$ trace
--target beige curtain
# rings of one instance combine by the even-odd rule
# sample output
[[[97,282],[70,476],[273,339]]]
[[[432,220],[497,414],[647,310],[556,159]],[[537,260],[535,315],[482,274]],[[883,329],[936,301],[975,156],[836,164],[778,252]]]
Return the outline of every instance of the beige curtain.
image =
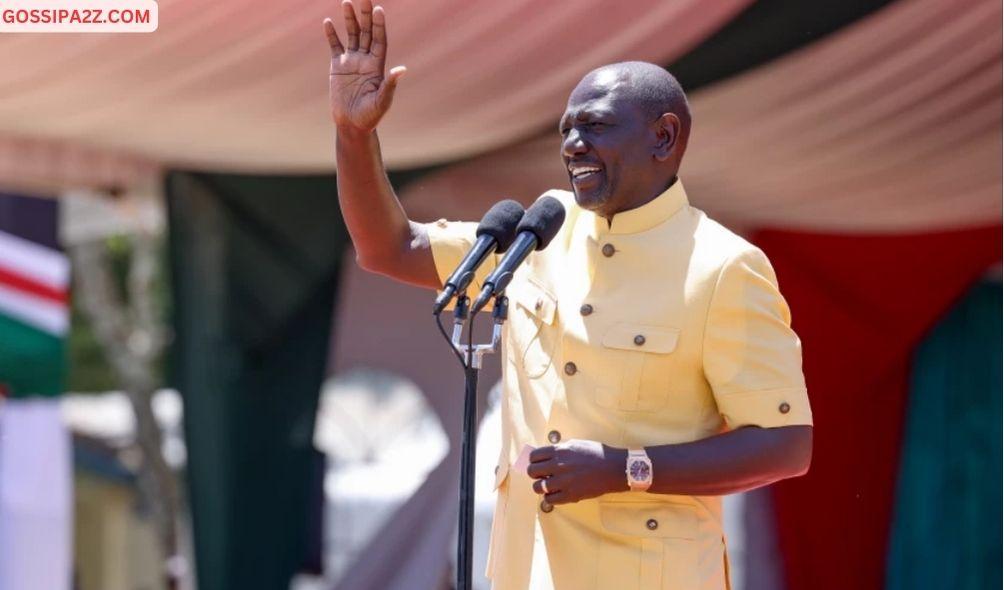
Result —
[[[692,202],[735,229],[782,228],[837,232],[913,232],[987,225],[1001,219],[1002,101],[1001,4],[990,0],[904,0],[801,50],[691,95],[694,126],[681,174]],[[409,208],[424,219],[445,215],[477,220],[494,200],[511,195],[527,203],[548,188],[569,186],[560,159],[558,133],[549,131],[535,139],[445,168],[404,191]]]
[[[4,34],[0,40],[0,152],[7,161],[0,182],[41,183],[49,177],[31,172],[42,153],[22,154],[3,145],[27,138],[56,146],[71,145],[175,167],[263,173],[310,173],[334,171],[333,134],[327,107],[328,47],[320,25],[325,16],[341,17],[337,0],[237,1],[160,0],[158,31],[148,34]],[[410,68],[381,132],[387,164],[399,168],[447,162],[509,144],[534,134],[557,119],[571,86],[589,69],[613,61],[636,58],[666,64],[686,52],[749,4],[751,0],[637,0],[629,3],[589,0],[569,2],[510,1],[387,0],[390,65],[405,64]]]

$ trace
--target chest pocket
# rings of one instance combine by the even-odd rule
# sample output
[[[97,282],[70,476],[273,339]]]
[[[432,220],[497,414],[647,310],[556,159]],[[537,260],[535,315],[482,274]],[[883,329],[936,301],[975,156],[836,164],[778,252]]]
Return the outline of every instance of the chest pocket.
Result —
[[[601,342],[604,354],[608,360],[612,375],[597,387],[597,404],[603,407],[625,411],[656,411],[668,402],[670,391],[671,365],[670,356],[676,349],[680,334],[680,329],[628,323],[621,323],[613,326],[603,335]]]
[[[509,356],[517,365],[521,367],[528,378],[537,378],[544,374],[552,363],[552,358],[558,338],[556,325],[557,301],[556,297],[531,279],[512,283],[507,291],[510,301],[509,342]]]

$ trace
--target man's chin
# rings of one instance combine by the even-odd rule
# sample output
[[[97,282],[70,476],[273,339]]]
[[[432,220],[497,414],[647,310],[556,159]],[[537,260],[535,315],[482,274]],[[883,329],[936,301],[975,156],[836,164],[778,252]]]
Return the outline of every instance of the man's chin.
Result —
[[[594,212],[598,212],[604,209],[607,200],[605,191],[599,188],[582,190],[573,186],[573,192],[577,205],[582,208]]]

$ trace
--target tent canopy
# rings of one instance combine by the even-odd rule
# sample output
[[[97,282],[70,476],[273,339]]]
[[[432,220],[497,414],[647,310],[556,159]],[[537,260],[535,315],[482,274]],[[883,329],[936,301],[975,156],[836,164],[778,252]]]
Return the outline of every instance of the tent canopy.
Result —
[[[988,0],[901,0],[812,44],[690,94],[696,124],[682,174],[696,203],[736,227],[791,227],[838,232],[921,231],[982,225],[999,220],[1001,209],[1001,6]],[[0,40],[0,69],[6,82],[0,93],[0,180],[9,187],[49,192],[75,186],[158,186],[163,168],[272,173],[331,173],[334,167],[333,132],[327,109],[327,51],[320,20],[339,11],[334,1],[196,3],[191,0],[160,1],[160,27],[154,34],[4,35]],[[551,187],[567,187],[552,129],[572,87],[585,72],[601,64],[633,58],[671,65],[736,18],[762,9],[746,0],[639,0],[620,10],[601,0],[570,2],[468,2],[387,0],[391,64],[410,67],[380,133],[387,164],[396,169],[463,162],[440,168],[436,203],[467,200],[473,189],[495,199],[508,192],[526,189],[525,199]],[[522,178],[491,173],[502,162]]]
[[[158,31],[151,34],[4,35],[0,42],[0,69],[6,82],[0,93],[0,133],[7,139],[45,140],[48,149],[65,150],[86,146],[98,153],[114,153],[177,167],[268,173],[332,172],[333,138],[327,99],[328,48],[320,23],[328,15],[340,20],[340,6],[336,0],[276,2],[252,0],[206,4],[195,0],[160,1]],[[463,2],[387,0],[389,64],[406,63],[410,71],[381,130],[386,160],[393,167],[414,167],[455,160],[523,139],[556,119],[571,88],[586,71],[601,64],[630,58],[668,64],[727,22],[751,0],[639,0],[628,10],[614,10],[603,0],[540,3],[532,0]]]

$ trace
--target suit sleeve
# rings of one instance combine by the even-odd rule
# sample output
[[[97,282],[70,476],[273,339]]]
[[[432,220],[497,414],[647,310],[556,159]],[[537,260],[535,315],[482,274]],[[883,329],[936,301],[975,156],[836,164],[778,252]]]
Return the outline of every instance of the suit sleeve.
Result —
[[[444,284],[474,244],[476,237],[477,223],[469,222],[451,222],[443,219],[425,225],[436,269],[441,284]],[[492,254],[476,272],[474,280],[469,291],[469,296],[474,297],[481,288],[483,282],[494,268],[497,262],[497,256]]]
[[[711,300],[704,337],[703,356],[705,375],[711,387],[720,412],[731,429],[746,426],[774,427],[790,425],[812,425],[812,417],[802,367],[801,342],[791,327],[790,311],[779,290],[775,274],[766,256],[759,249],[749,248],[729,260],[722,268]]]

